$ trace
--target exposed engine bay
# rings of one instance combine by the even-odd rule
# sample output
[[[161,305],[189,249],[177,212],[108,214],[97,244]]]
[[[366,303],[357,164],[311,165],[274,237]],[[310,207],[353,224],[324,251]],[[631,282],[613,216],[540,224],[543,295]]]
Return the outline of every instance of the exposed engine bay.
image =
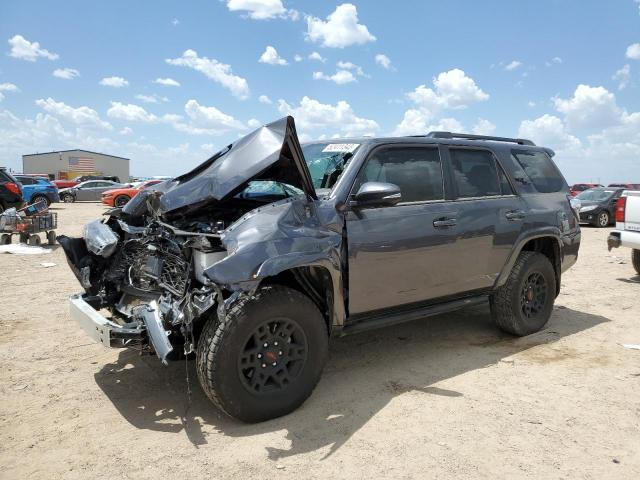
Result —
[[[81,312],[75,317],[92,337],[111,346],[129,346],[155,352],[164,364],[171,353],[182,346],[186,355],[194,351],[196,339],[204,320],[213,316],[223,320],[228,308],[240,299],[251,295],[262,280],[291,268],[310,268],[320,264],[332,275],[335,289],[330,298],[341,298],[340,254],[341,228],[320,220],[313,200],[317,198],[295,132],[293,120],[289,117],[261,128],[218,153],[189,173],[143,190],[123,207],[107,211],[104,218],[85,225],[82,238],[58,237],[71,268],[86,292],[71,298],[72,307]],[[313,278],[301,279],[313,291]]]

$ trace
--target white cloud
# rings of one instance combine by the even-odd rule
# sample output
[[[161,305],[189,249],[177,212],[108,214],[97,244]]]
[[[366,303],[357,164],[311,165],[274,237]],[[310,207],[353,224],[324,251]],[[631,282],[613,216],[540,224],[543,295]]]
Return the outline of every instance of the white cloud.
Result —
[[[256,20],[265,20],[277,18],[281,18],[295,20],[299,20],[299,12],[295,10],[285,8],[281,0],[227,0],[227,6],[230,11],[239,11],[246,12],[249,18]]]
[[[61,68],[53,71],[52,75],[55,77],[63,79],[70,80],[80,76],[80,74],[78,70],[70,68]]]
[[[554,105],[557,111],[565,115],[566,122],[573,129],[599,129],[617,122],[621,114],[621,110],[616,103],[615,95],[603,87],[592,87],[581,83],[576,89],[572,97],[568,99],[564,99],[557,97],[553,98]]]
[[[273,103],[271,99],[266,95],[260,95],[258,99],[260,103],[267,104],[271,104]]]
[[[107,110],[107,115],[111,118],[122,120],[147,123],[153,123],[158,121],[158,117],[151,113],[147,112],[144,108],[134,104],[124,104],[120,102],[111,102],[111,107]]]
[[[381,66],[385,69],[390,70],[393,68],[391,62],[390,58],[387,55],[383,54],[377,54],[375,57],[375,63]]]
[[[247,123],[247,125],[251,128],[257,128],[263,125],[263,123],[258,120],[254,118],[251,118]]]
[[[423,84],[405,95],[416,105],[405,112],[402,120],[396,127],[393,134],[399,136],[418,134],[425,134],[432,130],[438,130],[446,119],[442,119],[434,125],[433,122],[435,117],[444,110],[453,109],[465,109],[472,104],[488,100],[490,96],[477,86],[474,80],[459,69],[452,69],[433,78],[433,89]],[[448,126],[445,130],[463,130],[462,125],[454,119],[448,118],[446,122]]]
[[[474,103],[485,101],[489,99],[489,95],[480,89],[472,78],[467,76],[463,70],[457,69],[453,69],[449,71],[440,73],[437,77],[433,79],[435,90],[427,87],[424,84],[417,87],[414,91],[406,94],[415,104],[432,111],[436,111],[442,109],[464,109]]]
[[[324,63],[325,61],[326,63],[326,58],[322,57],[318,52],[315,51],[310,54],[309,53],[308,59],[312,60],[316,60]]]
[[[342,99],[334,105],[322,103],[305,95],[298,106],[292,106],[280,98],[278,102],[278,111],[284,115],[292,115],[295,119],[297,127],[306,134],[305,130],[309,131],[328,130],[338,131],[345,136],[372,135],[379,130],[379,125],[374,120],[358,117],[348,103]]]
[[[361,76],[366,76],[362,68],[354,63],[350,62],[339,61],[337,64],[338,69],[346,70],[350,70],[354,71],[356,75]]]
[[[155,94],[150,95],[144,94],[136,94],[135,98],[142,101],[146,103],[156,103],[167,102],[170,100],[166,97],[162,97]]]
[[[526,120],[521,123],[518,133],[518,137],[533,140],[536,144],[552,148],[559,151],[573,150],[581,147],[581,143],[579,139],[568,132],[565,125],[561,119],[552,115],[546,114],[534,120]]]
[[[508,71],[512,71],[522,66],[522,62],[515,60],[512,61],[503,68]]]
[[[356,44],[364,44],[370,42],[375,41],[376,37],[371,34],[365,25],[358,23],[358,18],[357,9],[355,5],[348,3],[337,6],[334,12],[329,15],[325,21],[312,16],[307,16],[307,38],[313,42],[320,42],[324,47],[342,48]]]
[[[172,18],[171,24],[174,26],[176,26],[180,24],[180,23],[179,19],[175,18],[173,20]]]
[[[191,121],[193,127],[208,130],[213,134],[221,134],[227,131],[234,130],[241,130],[246,129],[245,125],[231,116],[224,113],[212,106],[208,107],[200,104],[194,99],[190,99],[185,105],[185,112]]]
[[[53,98],[35,100],[36,105],[49,113],[80,126],[89,127],[97,127],[108,130],[112,130],[112,126],[107,122],[101,119],[96,111],[87,106],[83,106],[75,108],[68,105],[63,102],[56,102]]]
[[[167,63],[172,65],[188,67],[200,72],[210,79],[226,88],[235,96],[241,99],[247,99],[250,93],[249,87],[246,79],[233,74],[231,67],[229,65],[221,63],[214,59],[210,59],[206,57],[199,57],[196,51],[190,49],[185,51],[180,58],[170,59],[166,59]]]
[[[331,81],[339,85],[345,84],[357,81],[354,75],[350,71],[346,70],[338,70],[335,74],[331,75],[326,75],[325,73],[318,71],[313,73],[313,79],[320,79],[324,80]]]
[[[277,51],[274,47],[269,45],[260,57],[258,61],[261,63],[272,65],[282,65],[280,66],[288,65],[288,62],[284,58],[280,57]]]
[[[562,64],[563,62],[562,58],[561,58],[557,56],[555,57],[553,57],[550,61],[546,61],[545,64],[548,67],[550,67],[554,65],[555,64]]]
[[[534,101],[530,101],[527,103],[528,107],[532,108],[536,106],[536,103]]]
[[[628,84],[630,80],[631,74],[631,68],[628,63],[621,68],[615,72],[615,73],[612,77],[613,80],[618,82],[618,89],[621,90],[625,89]]]
[[[11,38],[8,41],[11,47],[9,54],[9,56],[20,59],[33,62],[37,60],[40,57],[52,60],[56,60],[59,58],[59,54],[52,53],[41,47],[38,42],[31,42],[27,40],[21,35],[16,35]]]
[[[165,86],[170,86],[177,87],[181,86],[179,82],[171,78],[156,78],[153,82],[153,83],[158,84]]]
[[[300,62],[304,59],[303,58],[301,55],[297,54],[296,54],[294,56],[294,61],[296,62]]]
[[[128,86],[129,82],[125,79],[121,77],[115,76],[110,77],[105,77],[98,83],[103,86],[107,86],[116,88],[120,88]]]
[[[640,43],[634,43],[636,44],[629,45],[626,50],[626,57],[630,59],[636,60],[640,60]]]
[[[118,133],[121,135],[129,135],[133,133],[133,130],[129,127],[123,127]]]
[[[15,84],[6,82],[4,83],[0,83],[0,91],[13,92],[17,92],[20,90],[19,89]]]
[[[479,118],[476,123],[472,128],[472,133],[478,135],[492,135],[496,132],[496,127],[493,123],[488,120],[481,118]]]
[[[205,143],[207,144],[203,144],[199,147],[203,150],[207,152],[213,152],[215,148],[214,144],[212,143]]]

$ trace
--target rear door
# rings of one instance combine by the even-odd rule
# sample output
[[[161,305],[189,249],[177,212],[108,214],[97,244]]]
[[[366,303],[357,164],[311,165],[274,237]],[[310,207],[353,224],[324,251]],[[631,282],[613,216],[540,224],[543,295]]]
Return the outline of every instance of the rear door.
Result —
[[[100,182],[96,181],[89,181],[84,183],[84,184],[77,188],[76,200],[81,201],[93,201],[97,199],[96,195],[98,195],[96,191]]]
[[[510,254],[527,216],[525,204],[519,196],[515,195],[514,190],[493,152],[490,149],[450,146],[445,149],[450,166],[455,200],[452,204],[456,212],[457,224],[455,243],[455,265],[459,270],[454,283],[449,294],[454,294],[489,288],[493,286]]]

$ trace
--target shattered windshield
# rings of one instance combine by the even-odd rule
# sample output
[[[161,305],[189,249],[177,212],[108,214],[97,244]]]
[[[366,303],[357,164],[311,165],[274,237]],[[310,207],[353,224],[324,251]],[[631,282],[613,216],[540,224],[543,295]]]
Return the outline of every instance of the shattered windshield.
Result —
[[[314,189],[331,189],[335,184],[351,158],[360,144],[327,142],[325,143],[317,143],[302,145],[302,148],[307,166],[313,182]]]

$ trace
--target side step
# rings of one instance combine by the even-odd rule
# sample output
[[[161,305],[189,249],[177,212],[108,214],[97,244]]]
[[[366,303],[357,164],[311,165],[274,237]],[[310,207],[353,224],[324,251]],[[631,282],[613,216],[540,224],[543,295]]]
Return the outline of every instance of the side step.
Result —
[[[347,335],[407,322],[440,314],[455,311],[467,307],[486,304],[488,300],[488,295],[480,295],[422,307],[414,309],[362,318],[352,323],[347,323],[342,330],[341,335]]]

